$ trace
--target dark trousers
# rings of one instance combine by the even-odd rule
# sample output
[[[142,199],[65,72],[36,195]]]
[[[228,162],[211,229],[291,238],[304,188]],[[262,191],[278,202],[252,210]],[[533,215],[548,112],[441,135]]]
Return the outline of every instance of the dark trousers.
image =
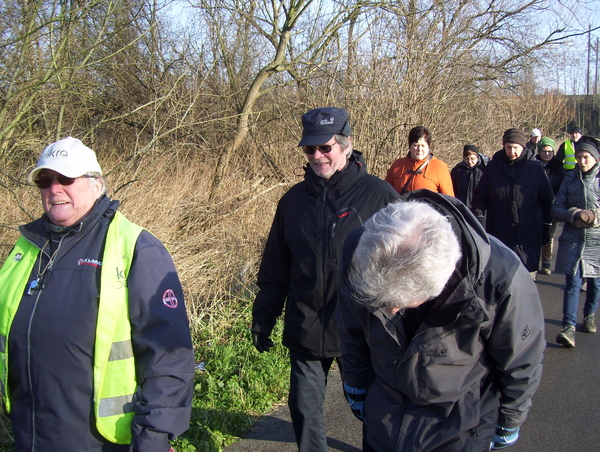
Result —
[[[300,452],[328,452],[323,407],[327,382],[327,375],[335,358],[320,359],[309,355],[290,350],[291,370],[288,404],[290,411],[297,444]]]

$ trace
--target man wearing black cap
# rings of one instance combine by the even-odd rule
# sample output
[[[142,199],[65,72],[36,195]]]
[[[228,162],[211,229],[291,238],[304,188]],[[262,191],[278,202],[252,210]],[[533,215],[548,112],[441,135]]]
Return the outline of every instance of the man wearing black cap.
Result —
[[[520,129],[508,129],[503,136],[503,149],[495,153],[485,169],[473,195],[472,210],[480,220],[485,216],[486,231],[495,236],[518,255],[534,280],[539,266],[542,245],[548,243],[550,239],[551,215],[550,210],[555,196],[542,164],[534,158],[532,152],[526,149],[527,136]]]
[[[327,451],[323,409],[327,374],[334,359],[341,356],[338,326],[334,316],[337,299],[337,274],[343,240],[350,231],[363,225],[370,216],[397,198],[398,194],[389,184],[367,173],[361,153],[353,150],[350,126],[346,110],[338,108],[321,108],[308,111],[302,116],[303,134],[300,143],[308,160],[303,181],[293,186],[280,200],[265,248],[258,276],[259,291],[254,302],[252,331],[253,343],[259,352],[268,351],[274,345],[269,337],[277,319],[285,309],[283,344],[290,349],[291,373],[289,397],[288,402],[297,443],[300,451],[312,452]]]
[[[573,170],[576,166],[575,150],[575,146],[578,141],[582,136],[582,129],[577,126],[573,126],[569,128],[570,139],[565,140],[559,147],[556,156],[559,160],[563,161],[563,165],[566,170],[569,171]]]

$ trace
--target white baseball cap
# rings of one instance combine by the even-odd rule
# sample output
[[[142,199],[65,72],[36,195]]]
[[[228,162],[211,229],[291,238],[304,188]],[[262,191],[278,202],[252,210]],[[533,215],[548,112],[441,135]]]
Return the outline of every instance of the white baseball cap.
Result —
[[[95,152],[86,146],[78,139],[69,136],[47,146],[42,152],[35,168],[29,173],[28,178],[29,183],[33,183],[40,171],[46,169],[55,171],[67,177],[76,178],[90,172],[96,172],[102,175],[102,170],[97,160]]]
[[[531,132],[531,136],[534,137],[541,137],[542,135],[541,131],[537,128],[534,128]]]

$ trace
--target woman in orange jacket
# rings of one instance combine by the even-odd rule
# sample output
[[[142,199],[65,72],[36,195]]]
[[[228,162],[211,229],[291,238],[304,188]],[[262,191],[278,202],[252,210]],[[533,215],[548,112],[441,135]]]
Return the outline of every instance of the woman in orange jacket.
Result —
[[[419,189],[424,189],[449,195],[454,197],[454,192],[450,174],[447,165],[430,153],[431,135],[427,128],[419,126],[410,130],[408,135],[409,153],[406,157],[398,159],[394,162],[388,171],[385,180],[391,184],[397,192],[401,194]]]

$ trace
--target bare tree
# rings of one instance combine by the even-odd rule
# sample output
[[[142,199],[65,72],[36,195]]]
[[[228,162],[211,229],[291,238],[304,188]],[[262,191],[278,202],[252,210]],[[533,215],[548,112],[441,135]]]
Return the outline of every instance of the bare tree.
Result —
[[[231,156],[239,147],[248,134],[250,119],[257,100],[266,93],[282,85],[306,83],[331,56],[328,52],[341,28],[358,17],[366,9],[373,6],[365,0],[330,3],[325,1],[305,0],[281,0],[269,2],[226,0],[202,0],[197,5],[204,15],[205,24],[210,30],[210,34],[216,42],[218,51],[215,56],[220,60],[230,86],[236,109],[234,113],[236,122],[221,151],[215,170],[211,195],[217,189],[228,167]],[[270,84],[270,79],[281,72],[286,74]]]

